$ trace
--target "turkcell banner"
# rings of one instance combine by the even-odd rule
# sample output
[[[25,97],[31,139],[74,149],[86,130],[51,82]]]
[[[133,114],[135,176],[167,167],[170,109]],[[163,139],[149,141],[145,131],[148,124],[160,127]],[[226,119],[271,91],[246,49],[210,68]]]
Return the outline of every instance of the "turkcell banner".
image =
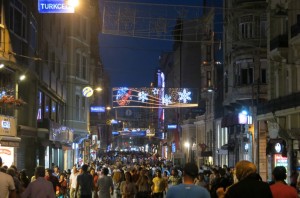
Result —
[[[117,87],[112,89],[113,97],[112,95],[113,101],[113,107],[116,108],[128,107],[145,108],[171,108],[192,107],[198,107],[198,89],[194,88],[146,88],[148,87],[140,88]]]
[[[73,13],[75,12],[75,8],[73,6],[65,4],[66,0],[38,0],[38,9],[39,13]]]

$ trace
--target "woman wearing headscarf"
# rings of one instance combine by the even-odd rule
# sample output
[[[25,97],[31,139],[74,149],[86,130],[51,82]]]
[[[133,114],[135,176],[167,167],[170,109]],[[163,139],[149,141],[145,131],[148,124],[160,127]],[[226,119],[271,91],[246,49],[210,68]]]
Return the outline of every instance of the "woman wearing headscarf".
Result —
[[[220,188],[217,191],[217,193],[219,198],[253,198],[271,198],[273,197],[268,183],[264,182],[263,182],[261,178],[257,172],[256,165],[251,162],[244,160],[243,161],[239,161],[236,165],[235,171],[238,182],[227,188],[228,189]]]

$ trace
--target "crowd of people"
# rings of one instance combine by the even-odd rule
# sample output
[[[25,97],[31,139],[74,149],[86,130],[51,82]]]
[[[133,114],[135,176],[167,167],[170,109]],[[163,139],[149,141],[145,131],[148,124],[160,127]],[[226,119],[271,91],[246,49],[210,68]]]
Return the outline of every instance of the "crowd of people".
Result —
[[[135,163],[125,163],[118,161],[112,164],[104,163],[97,163],[85,164],[80,167],[74,165],[72,170],[60,171],[59,166],[54,166],[50,169],[42,166],[36,166],[34,175],[30,179],[26,174],[26,170],[18,171],[16,166],[9,166],[11,167],[2,166],[2,161],[0,156],[0,198],[14,198],[18,197],[27,198],[95,198],[185,198],[254,198],[298,198],[297,189],[293,186],[288,185],[285,181],[287,176],[285,167],[279,166],[275,167],[273,171],[273,183],[267,183],[263,181],[257,172],[256,167],[252,162],[246,161],[241,161],[236,164],[235,168],[221,167],[212,167],[205,166],[198,168],[196,164],[192,163],[188,163],[183,167],[174,166],[163,163],[152,164],[133,162]]]

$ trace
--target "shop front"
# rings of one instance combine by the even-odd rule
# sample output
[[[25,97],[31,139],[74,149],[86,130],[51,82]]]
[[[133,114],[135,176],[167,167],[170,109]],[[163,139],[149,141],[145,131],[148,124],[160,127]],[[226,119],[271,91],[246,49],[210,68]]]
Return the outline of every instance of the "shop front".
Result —
[[[17,165],[16,148],[18,148],[20,145],[21,138],[17,137],[16,136],[17,133],[16,128],[16,121],[14,117],[7,116],[3,115],[0,115],[0,157],[1,157],[3,161],[3,165],[5,165],[9,167],[11,165]]]

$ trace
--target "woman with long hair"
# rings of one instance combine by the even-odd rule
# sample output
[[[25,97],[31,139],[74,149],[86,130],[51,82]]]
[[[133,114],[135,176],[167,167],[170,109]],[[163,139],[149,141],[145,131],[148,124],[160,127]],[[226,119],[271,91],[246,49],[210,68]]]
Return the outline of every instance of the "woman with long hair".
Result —
[[[134,182],[133,184],[132,178],[130,172],[126,172],[125,175],[125,181],[122,181],[120,188],[122,196],[122,198],[134,198],[136,193],[136,186]]]

